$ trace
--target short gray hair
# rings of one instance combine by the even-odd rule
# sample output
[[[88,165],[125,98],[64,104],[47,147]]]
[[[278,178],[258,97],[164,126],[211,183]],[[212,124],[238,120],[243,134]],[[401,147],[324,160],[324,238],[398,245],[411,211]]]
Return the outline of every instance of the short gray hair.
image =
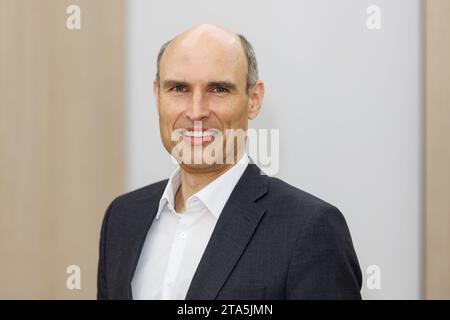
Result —
[[[237,34],[237,35],[241,42],[243,48],[246,55],[248,65],[247,78],[247,93],[252,88],[253,88],[259,78],[258,73],[258,69],[256,57],[253,47],[250,42],[246,38],[246,37],[241,34]],[[172,38],[172,39],[164,43],[161,47],[158,54],[157,59],[157,64],[156,81],[160,87],[160,74],[159,72],[161,59],[168,45],[176,38]]]

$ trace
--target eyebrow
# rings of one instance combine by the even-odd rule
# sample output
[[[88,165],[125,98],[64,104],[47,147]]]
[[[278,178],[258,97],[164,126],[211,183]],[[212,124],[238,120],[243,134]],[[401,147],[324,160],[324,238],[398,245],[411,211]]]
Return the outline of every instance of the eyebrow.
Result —
[[[222,87],[227,89],[231,91],[237,91],[237,85],[231,82],[227,81],[211,81],[213,82],[208,82],[207,86],[210,87]]]
[[[237,86],[235,83],[228,81],[211,81],[207,83],[207,87],[222,87],[227,89],[231,91],[237,91]],[[163,87],[166,88],[177,86],[189,86],[189,83],[185,81],[175,80],[169,80],[171,79],[163,81]]]
[[[163,82],[163,86],[164,88],[178,86],[188,86],[188,83],[183,81],[175,80],[166,80],[164,81]]]

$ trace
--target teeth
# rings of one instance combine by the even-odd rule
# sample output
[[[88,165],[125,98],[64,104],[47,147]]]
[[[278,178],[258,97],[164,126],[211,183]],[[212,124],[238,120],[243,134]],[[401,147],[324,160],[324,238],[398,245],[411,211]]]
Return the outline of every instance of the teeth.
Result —
[[[215,134],[215,132],[207,131],[201,132],[203,131],[185,131],[184,135],[191,137],[206,137],[211,136]]]

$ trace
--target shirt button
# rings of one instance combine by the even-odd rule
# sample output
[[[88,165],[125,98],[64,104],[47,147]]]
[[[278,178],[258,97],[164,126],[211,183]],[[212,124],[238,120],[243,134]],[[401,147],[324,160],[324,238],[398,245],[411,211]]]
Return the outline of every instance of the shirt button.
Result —
[[[186,237],[186,233],[184,232],[179,232],[179,237],[183,239],[187,238]]]

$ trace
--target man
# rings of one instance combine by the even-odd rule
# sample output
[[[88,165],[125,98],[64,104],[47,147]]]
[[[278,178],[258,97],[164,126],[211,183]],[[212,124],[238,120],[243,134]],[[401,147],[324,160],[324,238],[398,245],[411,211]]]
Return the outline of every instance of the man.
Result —
[[[264,175],[245,152],[245,142],[237,136],[229,136],[226,132],[246,132],[249,120],[258,116],[264,96],[264,83],[258,79],[256,59],[251,44],[243,37],[214,25],[204,24],[189,29],[162,46],[158,56],[156,80],[153,85],[159,120],[161,138],[165,148],[180,164],[170,178],[118,197],[108,208],[102,225],[98,277],[98,299],[360,299],[361,273],[348,228],[341,212],[335,207],[278,179]]]

